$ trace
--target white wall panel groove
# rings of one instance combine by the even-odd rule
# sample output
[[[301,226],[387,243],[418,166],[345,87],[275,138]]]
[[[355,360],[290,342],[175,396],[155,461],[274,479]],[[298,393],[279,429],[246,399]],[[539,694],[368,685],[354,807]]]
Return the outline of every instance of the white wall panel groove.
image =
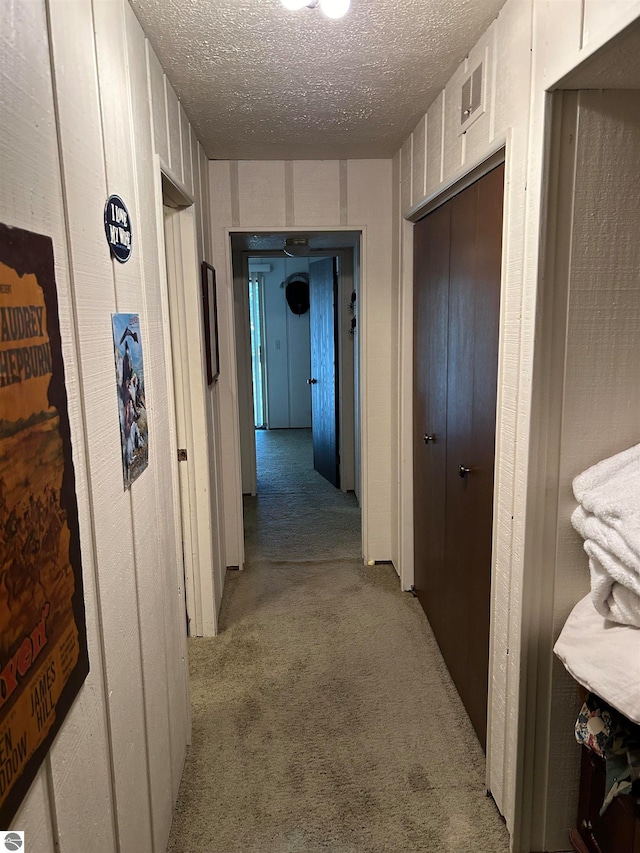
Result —
[[[181,104],[180,107],[181,154],[182,162],[183,184],[192,196],[193,194],[193,174],[190,124]]]
[[[413,135],[410,135],[404,143],[400,152],[400,167],[401,207],[403,211],[407,210],[412,206],[413,200],[412,152]]]
[[[165,87],[168,131],[169,137],[169,165],[172,171],[180,182],[184,182],[184,178],[182,156],[182,138],[180,124],[180,105],[176,94],[169,80],[165,74]]]
[[[165,75],[158,59],[149,42],[147,40],[146,45],[149,88],[152,101],[152,108],[155,149],[164,163],[170,166],[169,139],[167,112],[167,104],[165,88]]]
[[[444,122],[444,100],[445,96],[443,90],[427,112],[426,167],[426,185],[425,192],[426,196],[432,195],[443,181],[443,144]],[[407,208],[403,206],[402,211],[406,212]]]
[[[212,253],[212,242],[211,215],[210,211],[211,206],[209,176],[208,173],[208,159],[201,145],[199,145],[200,170],[201,180],[201,200],[203,227],[203,234],[204,252],[203,259],[211,263]]]
[[[426,197],[426,178],[427,156],[426,150],[427,138],[427,116],[424,115],[412,133],[412,163],[411,167],[412,179],[411,207]]]
[[[195,134],[191,133],[191,158],[193,173],[193,184],[194,202],[196,210],[196,235],[199,257],[205,260],[203,225],[203,217],[204,213],[202,201],[201,183],[202,179],[200,157],[200,148],[199,143]],[[208,182],[208,168],[205,172],[204,180]]]

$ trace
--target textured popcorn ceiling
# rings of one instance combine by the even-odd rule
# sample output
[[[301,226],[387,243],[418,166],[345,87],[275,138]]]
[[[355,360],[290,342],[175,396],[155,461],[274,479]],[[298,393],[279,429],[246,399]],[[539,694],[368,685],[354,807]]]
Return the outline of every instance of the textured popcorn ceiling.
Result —
[[[130,0],[210,159],[335,159],[391,156],[418,122],[475,42],[495,17],[505,0],[352,0],[352,7],[343,20],[331,21],[317,9],[288,12],[278,0]]]

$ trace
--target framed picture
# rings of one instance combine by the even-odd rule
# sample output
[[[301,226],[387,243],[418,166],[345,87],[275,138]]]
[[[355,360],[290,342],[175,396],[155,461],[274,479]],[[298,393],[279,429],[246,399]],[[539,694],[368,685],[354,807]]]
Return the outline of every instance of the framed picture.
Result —
[[[210,385],[219,378],[219,356],[216,278],[215,269],[205,261],[202,261],[202,290],[206,367],[208,384]]]

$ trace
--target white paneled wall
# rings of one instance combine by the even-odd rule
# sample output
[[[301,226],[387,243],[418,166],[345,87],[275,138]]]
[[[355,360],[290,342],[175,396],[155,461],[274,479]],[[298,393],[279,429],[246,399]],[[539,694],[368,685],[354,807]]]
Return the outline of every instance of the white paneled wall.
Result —
[[[236,163],[237,179],[233,188],[237,199],[239,218],[239,223],[247,223],[251,226],[282,227],[287,225],[286,205],[287,197],[285,182],[285,161],[240,161]],[[215,203],[212,215],[215,211]]]
[[[291,202],[293,221],[312,223],[316,226],[334,226],[340,223],[340,161],[294,161],[292,165],[292,174],[293,190]]]
[[[443,145],[444,111],[445,100],[443,91],[439,95],[428,110],[426,118],[426,131],[427,135],[426,148],[426,182],[425,195],[429,196],[433,194],[443,181],[442,152]],[[413,171],[411,162],[408,167]]]
[[[640,15],[640,3],[620,0],[509,0],[398,152],[401,216],[408,216],[501,147],[505,147],[506,161],[500,351],[496,451],[496,487],[494,501],[492,648],[488,758],[488,784],[515,837],[515,849],[566,849],[566,828],[574,817],[575,798],[570,783],[554,802],[548,801],[544,817],[537,815],[532,840],[518,824],[519,799],[526,784],[519,743],[524,731],[521,701],[522,651],[529,639],[521,630],[529,616],[526,595],[528,571],[536,572],[535,566],[525,565],[527,534],[527,496],[530,456],[531,387],[535,348],[540,216],[543,188],[546,90]],[[401,390],[399,424],[393,429],[408,451],[400,456],[398,511],[398,562],[404,585],[413,582],[411,497],[412,460],[410,447],[411,387]],[[406,272],[411,266],[412,243],[397,226],[393,235],[400,252],[399,294],[400,320],[398,371],[406,370],[411,358],[412,280]],[[484,67],[484,113],[460,136],[461,83],[482,59]],[[556,763],[564,758],[547,755],[551,777]]]
[[[156,152],[166,165],[170,165],[168,121],[165,85],[165,76],[161,65],[148,40],[146,45],[149,79],[149,87],[152,105],[153,127]]]
[[[582,43],[586,46],[593,42],[599,43],[602,32],[607,30],[638,8],[636,0],[583,0],[583,17]]]
[[[222,377],[206,394],[207,423],[211,440],[210,518],[214,544],[213,611],[219,606],[225,565],[243,564],[243,540],[230,229],[363,229],[359,315],[362,452],[363,551],[365,559],[394,560],[406,587],[411,583],[411,454],[407,434],[411,405],[407,374],[411,361],[411,228],[401,217],[502,145],[507,147],[494,542],[493,650],[488,762],[490,787],[519,845],[522,833],[515,821],[523,783],[518,744],[524,730],[520,703],[522,627],[527,610],[527,500],[530,471],[530,427],[545,129],[545,90],[640,14],[639,0],[510,0],[401,147],[395,160],[263,162],[209,162],[168,79],[125,0],[5,0],[0,8],[0,221],[53,237],[79,509],[88,640],[91,671],[13,825],[27,831],[29,849],[44,851],[163,851],[189,733],[183,594],[176,526],[157,522],[174,516],[176,488],[175,429],[162,232],[158,228],[158,158],[175,183],[195,201],[195,252],[217,266]],[[123,493],[110,318],[115,310],[140,312],[145,350],[150,427],[150,465],[129,493]],[[102,229],[103,204],[111,191],[123,195],[134,220],[134,256],[124,267],[110,261]],[[484,64],[485,112],[460,136],[460,83],[481,59]],[[566,792],[548,807],[539,845],[562,846],[571,798]],[[553,615],[558,624],[574,590],[569,576],[559,578],[563,597]],[[582,362],[577,352],[571,366],[579,378]]]
[[[412,161],[413,151],[413,133],[404,143],[400,151],[400,173],[401,177],[400,182],[401,194],[400,199],[402,213],[407,211],[412,207],[413,201],[413,165]],[[418,167],[415,171],[419,171]]]
[[[426,131],[427,117],[426,114],[417,125],[411,137],[411,158],[405,158],[405,168],[411,169],[412,178],[411,191],[411,199],[421,199],[425,197],[427,192],[426,187],[427,151],[427,135]]]
[[[266,423],[269,428],[311,428],[311,389],[307,382],[311,375],[310,352],[310,331],[309,312],[300,316],[294,315],[287,304],[285,288],[281,286],[288,276],[296,272],[308,273],[309,265],[307,258],[268,257],[258,259],[261,263],[266,260],[272,270],[263,273],[264,338],[262,342],[266,364]]]
[[[169,81],[165,75],[165,87],[167,120],[169,139],[169,165],[174,175],[180,183],[184,183],[182,148],[182,136],[180,124],[180,112],[181,108],[176,95]]]
[[[2,169],[0,188],[0,219],[12,225],[50,235],[54,239],[60,317],[72,435],[82,434],[83,419],[79,395],[73,391],[79,387],[79,370],[72,356],[74,346],[70,281],[65,242],[65,227],[46,31],[47,23],[43,4],[17,4],[2,6],[0,82],[2,121],[5,131],[0,136],[0,162]],[[85,602],[91,671],[46,761],[16,817],[15,825],[29,828],[35,850],[54,851],[54,837],[49,804],[50,790],[47,780],[47,771],[68,803],[76,794],[78,808],[89,816],[90,829],[103,839],[98,849],[106,851],[113,848],[114,838],[112,794],[108,770],[108,740],[105,717],[105,695],[97,618],[97,592],[92,548],[83,549]],[[83,542],[89,541],[92,521],[89,504],[84,442],[73,442],[81,537]],[[88,763],[76,767],[76,777],[67,770],[66,755],[77,751],[81,754],[91,754],[95,762],[95,778]],[[78,827],[80,815],[66,814],[60,829],[73,839],[83,832]],[[27,86],[31,97],[25,102],[20,93]],[[29,182],[23,179],[26,169],[30,176]],[[11,66],[5,61],[11,55]],[[97,725],[92,731],[91,720]]]
[[[182,106],[180,106],[180,118],[181,146],[183,181],[184,186],[186,187],[190,194],[193,194],[193,170],[192,165],[191,128],[189,122]]]
[[[199,258],[207,251],[209,223],[206,158],[128,3],[122,2],[7,0],[2,6],[0,25],[0,221],[48,235],[53,239],[79,511],[90,672],[13,824],[26,832],[28,850],[65,852],[164,851],[190,732],[181,551],[174,510],[177,470],[163,236],[159,233],[158,154],[186,195],[196,194]],[[114,311],[138,312],[141,317],[150,441],[149,467],[126,493],[123,488],[111,321]],[[103,230],[103,208],[109,193],[121,194],[128,206],[133,222],[134,252],[125,266],[111,261]],[[217,402],[213,392],[208,400],[215,453]],[[220,598],[222,574],[216,565],[218,592]],[[216,527],[219,511],[215,503],[211,514]]]
[[[229,231],[254,229],[303,230],[334,230],[348,226],[350,230],[363,230],[362,285],[359,295],[360,367],[362,414],[363,547],[365,559],[391,560],[392,509],[389,486],[392,474],[391,417],[392,362],[391,173],[391,160],[351,160],[347,161],[210,161],[210,172],[213,251],[221,294],[220,310],[225,318],[220,333],[221,358],[226,363],[235,364],[235,342],[233,328],[233,300]],[[237,382],[221,376],[222,397],[225,531],[228,566],[243,563],[243,544]]]

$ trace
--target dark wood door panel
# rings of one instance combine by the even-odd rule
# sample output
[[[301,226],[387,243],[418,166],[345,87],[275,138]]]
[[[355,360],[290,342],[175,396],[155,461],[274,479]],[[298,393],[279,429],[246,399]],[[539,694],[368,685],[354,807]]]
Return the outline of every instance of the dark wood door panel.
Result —
[[[476,272],[474,279],[475,301],[473,376],[473,413],[470,436],[470,456],[473,467],[469,480],[471,499],[469,510],[469,538],[473,543],[473,552],[468,581],[469,595],[476,603],[469,616],[468,659],[470,663],[468,678],[469,704],[467,710],[483,744],[486,732],[487,693],[489,653],[492,541],[496,413],[502,234],[504,168],[504,164],[487,175],[478,185],[478,222]]]
[[[416,224],[414,265],[414,467],[415,587],[451,674],[483,747],[485,743],[488,681],[492,519],[503,187],[504,173],[503,165]],[[423,434],[435,434],[436,440],[425,445]]]
[[[417,276],[415,284],[414,337],[414,387],[416,391],[414,403],[414,481],[416,492],[414,496],[416,542],[415,589],[434,629],[440,633],[448,616],[442,609],[444,565],[445,505],[443,499],[443,484],[446,465],[446,405],[447,383],[449,245],[450,233],[450,208],[445,206],[416,225],[419,236],[415,243]]]
[[[473,282],[475,273],[477,224],[477,188],[475,184],[452,200],[451,223],[449,299],[449,329],[447,413],[446,527],[445,540],[448,583],[444,605],[449,617],[449,627],[443,643],[443,654],[465,706],[470,705],[468,652],[470,623],[474,604],[468,593],[469,576],[471,571],[473,545],[467,525],[472,499],[472,484],[469,476],[459,477],[459,466],[471,466],[471,428],[473,413],[473,332],[475,307]]]
[[[334,486],[339,487],[338,439],[336,316],[336,283],[334,258],[328,257],[309,264],[310,290],[311,379],[312,385],[312,436],[314,468]]]

